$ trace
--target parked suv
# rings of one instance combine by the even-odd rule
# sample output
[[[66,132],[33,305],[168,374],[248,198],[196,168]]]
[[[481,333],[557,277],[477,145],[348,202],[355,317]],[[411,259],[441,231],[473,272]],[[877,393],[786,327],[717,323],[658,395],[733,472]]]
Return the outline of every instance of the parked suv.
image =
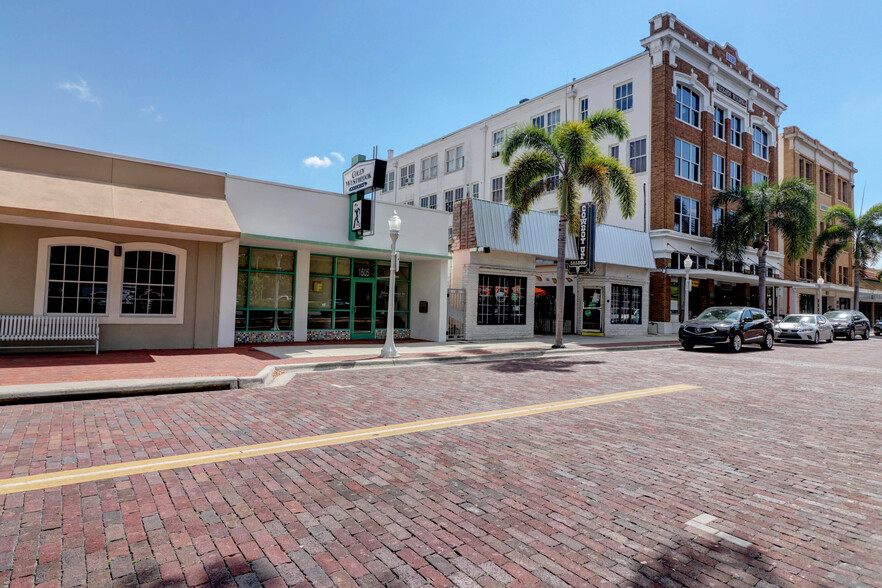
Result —
[[[756,343],[766,350],[772,349],[774,345],[773,323],[761,309],[750,307],[710,307],[691,320],[685,321],[679,328],[679,341],[684,349],[691,350],[697,345],[726,346],[734,352],[739,352],[745,343]]]
[[[855,340],[859,334],[864,340],[869,339],[871,326],[868,318],[862,312],[851,310],[839,310],[837,311],[830,311],[824,314],[834,328],[834,336],[842,336],[850,340]]]

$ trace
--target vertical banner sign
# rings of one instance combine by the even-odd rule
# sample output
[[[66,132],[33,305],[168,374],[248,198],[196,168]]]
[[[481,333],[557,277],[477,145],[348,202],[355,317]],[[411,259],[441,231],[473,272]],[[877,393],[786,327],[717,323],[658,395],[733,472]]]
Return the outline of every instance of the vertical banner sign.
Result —
[[[384,187],[387,161],[381,160],[364,160],[362,156],[356,156],[354,165],[343,173],[344,193],[350,197],[349,223],[349,240],[351,241],[363,239],[364,234],[372,234],[373,228],[373,216],[374,202],[373,198],[365,198],[366,193]]]
[[[570,267],[582,267],[587,268],[588,273],[594,273],[595,269],[595,219],[596,215],[595,206],[590,203],[582,203],[580,209],[580,216],[578,244],[578,260],[574,262],[570,262]]]

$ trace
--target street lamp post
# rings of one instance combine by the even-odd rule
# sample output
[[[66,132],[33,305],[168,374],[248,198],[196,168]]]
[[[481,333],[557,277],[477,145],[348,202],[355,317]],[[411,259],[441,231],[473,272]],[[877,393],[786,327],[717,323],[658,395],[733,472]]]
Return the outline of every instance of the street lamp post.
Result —
[[[689,293],[691,288],[690,271],[694,265],[690,255],[683,260],[683,266],[685,270],[684,299],[684,307],[682,315],[684,321],[689,319]]]
[[[824,278],[820,276],[817,278],[818,292],[818,314],[823,314],[822,299],[822,287],[824,283]]]
[[[390,273],[388,293],[388,304],[387,321],[385,343],[380,353],[379,357],[384,358],[392,358],[399,357],[399,353],[396,348],[394,342],[394,309],[395,287],[395,280],[399,256],[396,250],[396,245],[401,226],[401,220],[397,213],[397,211],[393,210],[393,216],[388,219],[389,230],[391,241],[391,256]]]

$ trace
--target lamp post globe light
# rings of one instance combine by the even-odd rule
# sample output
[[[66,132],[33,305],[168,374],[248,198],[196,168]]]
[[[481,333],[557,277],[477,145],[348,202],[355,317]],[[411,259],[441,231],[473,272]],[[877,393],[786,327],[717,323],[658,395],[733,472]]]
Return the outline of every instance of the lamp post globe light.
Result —
[[[399,353],[396,348],[394,342],[394,317],[395,283],[396,273],[398,269],[398,254],[396,250],[396,245],[401,226],[401,220],[396,210],[393,210],[393,216],[388,219],[389,230],[391,241],[391,257],[390,272],[388,294],[388,305],[387,320],[385,342],[381,351],[379,357],[384,358],[392,358],[399,357]]]
[[[683,319],[684,321],[689,319],[689,295],[691,288],[690,271],[694,265],[691,256],[687,256],[682,263],[685,270],[684,299]]]
[[[824,278],[820,276],[817,278],[818,292],[818,314],[823,314],[822,299],[822,287],[824,283]]]

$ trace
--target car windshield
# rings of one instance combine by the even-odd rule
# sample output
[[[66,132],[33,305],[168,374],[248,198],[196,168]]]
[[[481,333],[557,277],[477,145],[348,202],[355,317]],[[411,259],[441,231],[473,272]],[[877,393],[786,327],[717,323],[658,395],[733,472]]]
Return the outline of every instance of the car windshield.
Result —
[[[816,316],[800,315],[788,315],[781,321],[784,323],[808,323],[812,324],[816,323]]]
[[[827,312],[824,316],[829,319],[847,320],[851,318],[851,312]]]
[[[697,320],[706,320],[729,321],[736,321],[740,320],[742,311],[741,309],[719,308],[709,308],[700,313],[696,319]]]

